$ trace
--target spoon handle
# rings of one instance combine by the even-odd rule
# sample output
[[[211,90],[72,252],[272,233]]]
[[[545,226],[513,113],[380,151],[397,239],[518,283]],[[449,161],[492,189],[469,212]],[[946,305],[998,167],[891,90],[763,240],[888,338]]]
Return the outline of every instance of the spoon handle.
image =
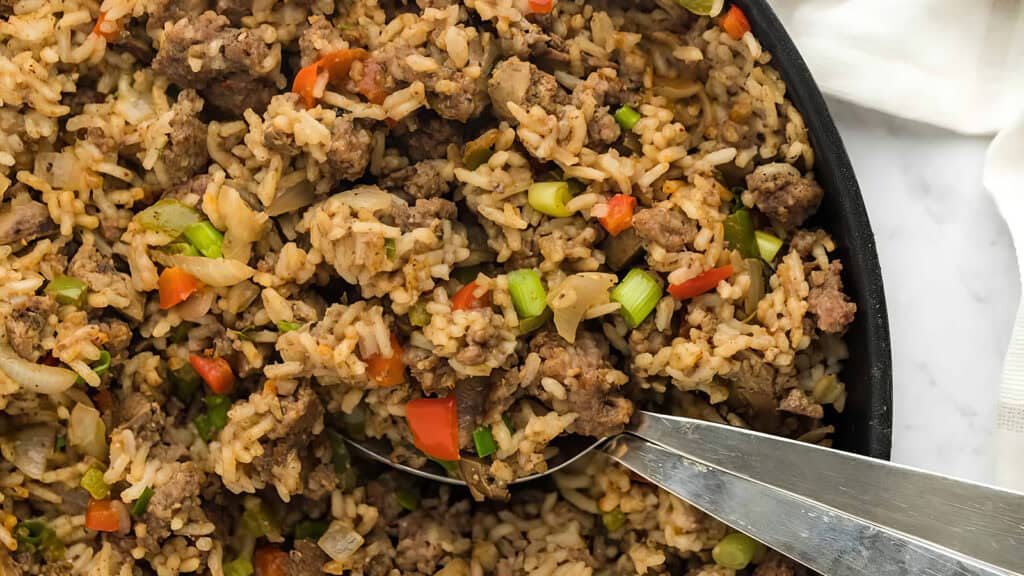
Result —
[[[714,516],[823,574],[889,576],[912,574],[947,575],[1024,574],[1024,495],[800,442],[709,422],[640,412],[629,432],[604,448],[619,462]]]

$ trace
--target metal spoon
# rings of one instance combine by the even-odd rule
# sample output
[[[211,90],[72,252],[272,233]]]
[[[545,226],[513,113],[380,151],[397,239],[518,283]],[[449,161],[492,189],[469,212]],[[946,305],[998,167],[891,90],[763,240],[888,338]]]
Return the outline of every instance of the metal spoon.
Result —
[[[858,455],[715,423],[638,411],[625,434],[597,441],[570,436],[558,446],[562,457],[553,462],[548,472],[516,480],[519,484],[559,470],[596,448],[641,476],[739,530],[820,573],[831,576],[982,575],[1024,575],[1024,494],[956,479]],[[465,484],[461,480],[393,463],[380,446],[350,441],[363,454],[393,467],[438,482]]]

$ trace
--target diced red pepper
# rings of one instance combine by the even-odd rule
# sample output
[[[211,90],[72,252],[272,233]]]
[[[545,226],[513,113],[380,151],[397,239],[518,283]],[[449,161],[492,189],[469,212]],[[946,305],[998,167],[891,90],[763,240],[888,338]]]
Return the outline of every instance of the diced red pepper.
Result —
[[[105,532],[117,532],[131,526],[127,509],[123,502],[109,499],[96,500],[94,499],[89,501],[85,517],[85,527],[91,530]]]
[[[682,300],[692,298],[705,293],[713,289],[722,281],[730,277],[733,273],[733,269],[731,265],[727,265],[707,271],[687,281],[677,284],[670,285],[668,291],[674,298]]]
[[[159,303],[161,309],[168,309],[184,301],[201,287],[201,283],[192,275],[177,267],[165,268],[158,279]]]
[[[461,288],[452,298],[451,302],[453,311],[480,308],[486,307],[490,305],[490,293],[485,293],[478,297],[475,294],[477,287],[476,281],[472,281]]]
[[[372,355],[364,360],[367,365],[367,373],[376,384],[381,387],[388,387],[398,385],[405,381],[404,364],[402,360],[403,350],[397,336],[393,332],[390,336],[392,351],[392,356],[385,357],[380,354]]]
[[[633,196],[621,194],[617,194],[610,199],[607,203],[607,213],[598,220],[610,235],[615,236],[632,226],[632,220],[637,203],[637,199]]]
[[[360,48],[336,50],[324,55],[317,61],[301,69],[297,74],[293,82],[292,91],[299,94],[308,108],[316,104],[315,88],[317,80],[321,72],[326,71],[328,75],[328,82],[335,84],[342,84],[348,79],[352,64],[359,60],[366,60],[369,56],[367,52]],[[366,65],[363,76],[357,84],[356,89],[373,103],[380,104],[387,95],[380,87],[381,82],[378,68]]]
[[[536,14],[547,14],[551,12],[553,8],[554,2],[553,0],[528,0],[528,4],[530,12]]]
[[[750,25],[745,15],[741,9],[733,4],[728,11],[720,19],[719,23],[722,28],[729,36],[735,40],[741,40],[745,33],[751,31]]]
[[[296,75],[293,82],[292,92],[299,94],[308,109],[316,105],[315,87],[320,71],[320,62],[318,61],[302,68]]]
[[[235,378],[231,367],[227,360],[220,356],[210,357],[195,355],[190,355],[190,363],[203,380],[209,387],[213,391],[218,394],[227,394],[232,390]]]
[[[253,560],[254,576],[285,576],[289,561],[289,557],[288,553],[278,548],[270,546],[265,546],[256,550],[253,555]]]
[[[106,22],[106,12],[100,12],[96,22],[91,32],[93,34],[101,36],[109,42],[115,41],[119,39],[121,34],[121,28],[118,21],[114,21]]]
[[[444,398],[421,398],[410,401],[406,406],[406,418],[413,437],[414,445],[427,455],[440,460],[453,461],[460,459],[458,443],[458,423],[457,404],[454,395]]]

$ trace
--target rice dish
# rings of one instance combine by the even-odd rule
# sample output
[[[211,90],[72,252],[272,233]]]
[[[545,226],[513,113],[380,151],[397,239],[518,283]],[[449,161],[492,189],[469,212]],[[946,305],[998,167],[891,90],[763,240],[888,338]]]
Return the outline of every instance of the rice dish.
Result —
[[[814,156],[801,115],[739,9],[709,2],[660,0],[623,3],[606,0],[384,0],[0,0],[0,531],[0,575],[163,575],[266,576],[309,574],[481,576],[662,574],[778,576],[807,571],[596,454],[540,483],[508,486],[515,479],[547,471],[567,434],[601,438],[621,432],[637,407],[699,418],[829,444],[828,415],[844,410],[843,334],[855,317],[831,237],[814,223],[824,192],[813,176]],[[343,438],[383,442],[396,462],[463,477],[470,489],[432,485],[355,457]]]

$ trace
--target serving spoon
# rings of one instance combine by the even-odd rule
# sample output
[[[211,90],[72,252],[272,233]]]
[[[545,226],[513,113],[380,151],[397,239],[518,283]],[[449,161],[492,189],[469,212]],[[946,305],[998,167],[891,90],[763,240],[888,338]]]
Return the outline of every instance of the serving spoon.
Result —
[[[558,445],[560,455],[545,473],[519,478],[511,484],[526,482],[556,472],[593,450],[600,450],[629,469],[716,518],[818,572],[829,576],[984,575],[1024,575],[1024,494],[957,479],[867,457],[735,427],[688,418],[638,411],[625,433],[599,440],[569,436]],[[392,462],[383,446],[350,440],[350,444],[366,456],[406,472],[438,482],[465,485],[462,480]]]

